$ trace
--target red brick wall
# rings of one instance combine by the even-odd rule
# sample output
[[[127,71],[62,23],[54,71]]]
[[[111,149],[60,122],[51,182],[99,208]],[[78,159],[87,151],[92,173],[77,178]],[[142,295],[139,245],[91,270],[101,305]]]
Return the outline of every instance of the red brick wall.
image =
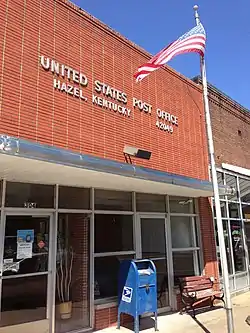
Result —
[[[245,111],[238,105],[229,100],[224,96],[211,90],[209,95],[214,141],[216,162],[219,166],[222,163],[227,163],[246,168],[250,168],[250,112]]]
[[[103,309],[96,310],[95,313],[95,326],[94,326],[96,330],[104,329],[104,328],[117,325],[117,318],[118,308],[115,306],[112,307]],[[126,323],[133,321],[133,318],[130,316],[125,314],[121,314],[121,325],[123,325]]]
[[[151,161],[136,162],[152,168],[203,179],[207,179],[207,155],[201,90],[197,85],[168,68],[159,70],[140,84],[136,84],[132,76],[138,66],[147,60],[148,55],[82,11],[72,5],[64,5],[68,1],[50,0],[1,0],[0,5],[0,78],[0,132],[56,146],[120,161],[124,161],[123,150],[124,144],[133,145],[152,151]],[[41,54],[84,73],[89,81],[88,87],[83,89],[87,102],[53,89],[53,74],[43,69],[38,61]],[[133,111],[129,118],[91,104],[94,90],[94,80],[99,80],[127,93],[128,99],[127,107]],[[174,134],[163,132],[156,127],[157,107],[178,116],[178,128],[174,126]],[[152,115],[144,113],[137,109],[133,110],[132,101],[133,96],[152,104]]]
[[[140,161],[136,163],[173,173],[204,179],[208,178],[207,153],[202,96],[200,87],[168,68],[159,70],[140,84],[136,84],[132,76],[138,67],[148,59],[148,55],[85,13],[78,10],[64,0],[1,0],[0,5],[0,89],[0,132],[46,144],[120,161],[124,161],[123,152],[124,144],[140,147],[152,151],[152,158],[148,161]],[[87,102],[53,89],[53,74],[40,67],[39,58],[41,54],[82,72],[88,77],[89,85],[83,89],[84,95],[88,98]],[[98,80],[127,93],[128,99],[127,108],[131,109],[131,117],[126,117],[91,104],[94,91],[94,80]],[[214,275],[216,258],[207,237],[214,237],[205,202],[201,207],[201,213],[205,215],[201,222],[205,248],[206,272]],[[163,132],[156,127],[156,111],[157,107],[178,116],[178,128],[174,126],[173,134]],[[116,321],[116,308],[97,310],[95,320],[97,328],[106,327]],[[133,109],[132,102],[133,96],[153,105],[151,115]]]
[[[213,277],[218,281],[219,276],[218,273],[218,266],[216,252],[216,246],[214,234],[214,228],[213,224],[212,211],[210,201],[208,198],[199,198],[199,206],[200,226],[201,236],[202,240],[204,268],[204,272],[206,276]]]

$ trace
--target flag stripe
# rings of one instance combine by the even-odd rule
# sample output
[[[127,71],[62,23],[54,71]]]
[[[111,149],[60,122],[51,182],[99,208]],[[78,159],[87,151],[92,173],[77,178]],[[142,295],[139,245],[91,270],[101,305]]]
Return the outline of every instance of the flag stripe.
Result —
[[[158,53],[145,64],[140,66],[139,67],[134,75],[137,82],[140,81],[151,73],[165,64],[177,55],[185,53],[197,53],[204,57],[205,50],[206,38],[206,34],[204,29],[201,23],[186,33],[178,39],[166,47]]]

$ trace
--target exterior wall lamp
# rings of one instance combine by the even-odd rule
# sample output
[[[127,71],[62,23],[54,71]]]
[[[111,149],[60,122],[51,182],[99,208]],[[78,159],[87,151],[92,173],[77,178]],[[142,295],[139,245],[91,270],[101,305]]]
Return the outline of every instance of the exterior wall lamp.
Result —
[[[152,153],[149,151],[138,148],[125,145],[123,151],[125,158],[126,162],[132,164],[131,157],[132,156],[137,158],[149,160],[151,156]]]

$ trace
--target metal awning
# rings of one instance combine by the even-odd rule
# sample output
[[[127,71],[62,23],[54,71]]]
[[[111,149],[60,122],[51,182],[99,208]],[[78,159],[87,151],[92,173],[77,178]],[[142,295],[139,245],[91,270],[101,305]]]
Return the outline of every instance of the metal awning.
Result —
[[[93,187],[99,188],[162,194],[177,195],[192,197],[208,197],[213,195],[213,191],[211,182],[173,174],[143,167],[88,155],[80,154],[64,149],[58,148],[37,143],[4,135],[0,135],[0,177],[5,178],[10,181],[33,182],[48,184],[56,184],[72,186]],[[225,193],[225,187],[220,187],[221,194]]]

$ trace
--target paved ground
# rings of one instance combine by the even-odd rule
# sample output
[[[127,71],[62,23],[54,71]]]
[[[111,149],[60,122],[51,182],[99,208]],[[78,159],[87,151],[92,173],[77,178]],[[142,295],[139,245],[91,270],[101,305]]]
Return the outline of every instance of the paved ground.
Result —
[[[191,316],[185,314],[181,316],[177,313],[168,315],[159,316],[158,323],[159,329],[159,333],[223,333],[227,333],[225,309],[217,307],[215,310],[208,311],[197,314],[196,322]],[[250,327],[245,320],[250,314],[250,292],[246,293],[233,298],[233,306],[235,333],[250,333]],[[140,331],[144,333],[154,333],[154,320],[147,318],[141,321]],[[116,328],[111,328],[100,331],[103,333],[117,333]],[[132,327],[127,326],[126,328],[122,327],[121,329],[121,333],[131,333]]]

